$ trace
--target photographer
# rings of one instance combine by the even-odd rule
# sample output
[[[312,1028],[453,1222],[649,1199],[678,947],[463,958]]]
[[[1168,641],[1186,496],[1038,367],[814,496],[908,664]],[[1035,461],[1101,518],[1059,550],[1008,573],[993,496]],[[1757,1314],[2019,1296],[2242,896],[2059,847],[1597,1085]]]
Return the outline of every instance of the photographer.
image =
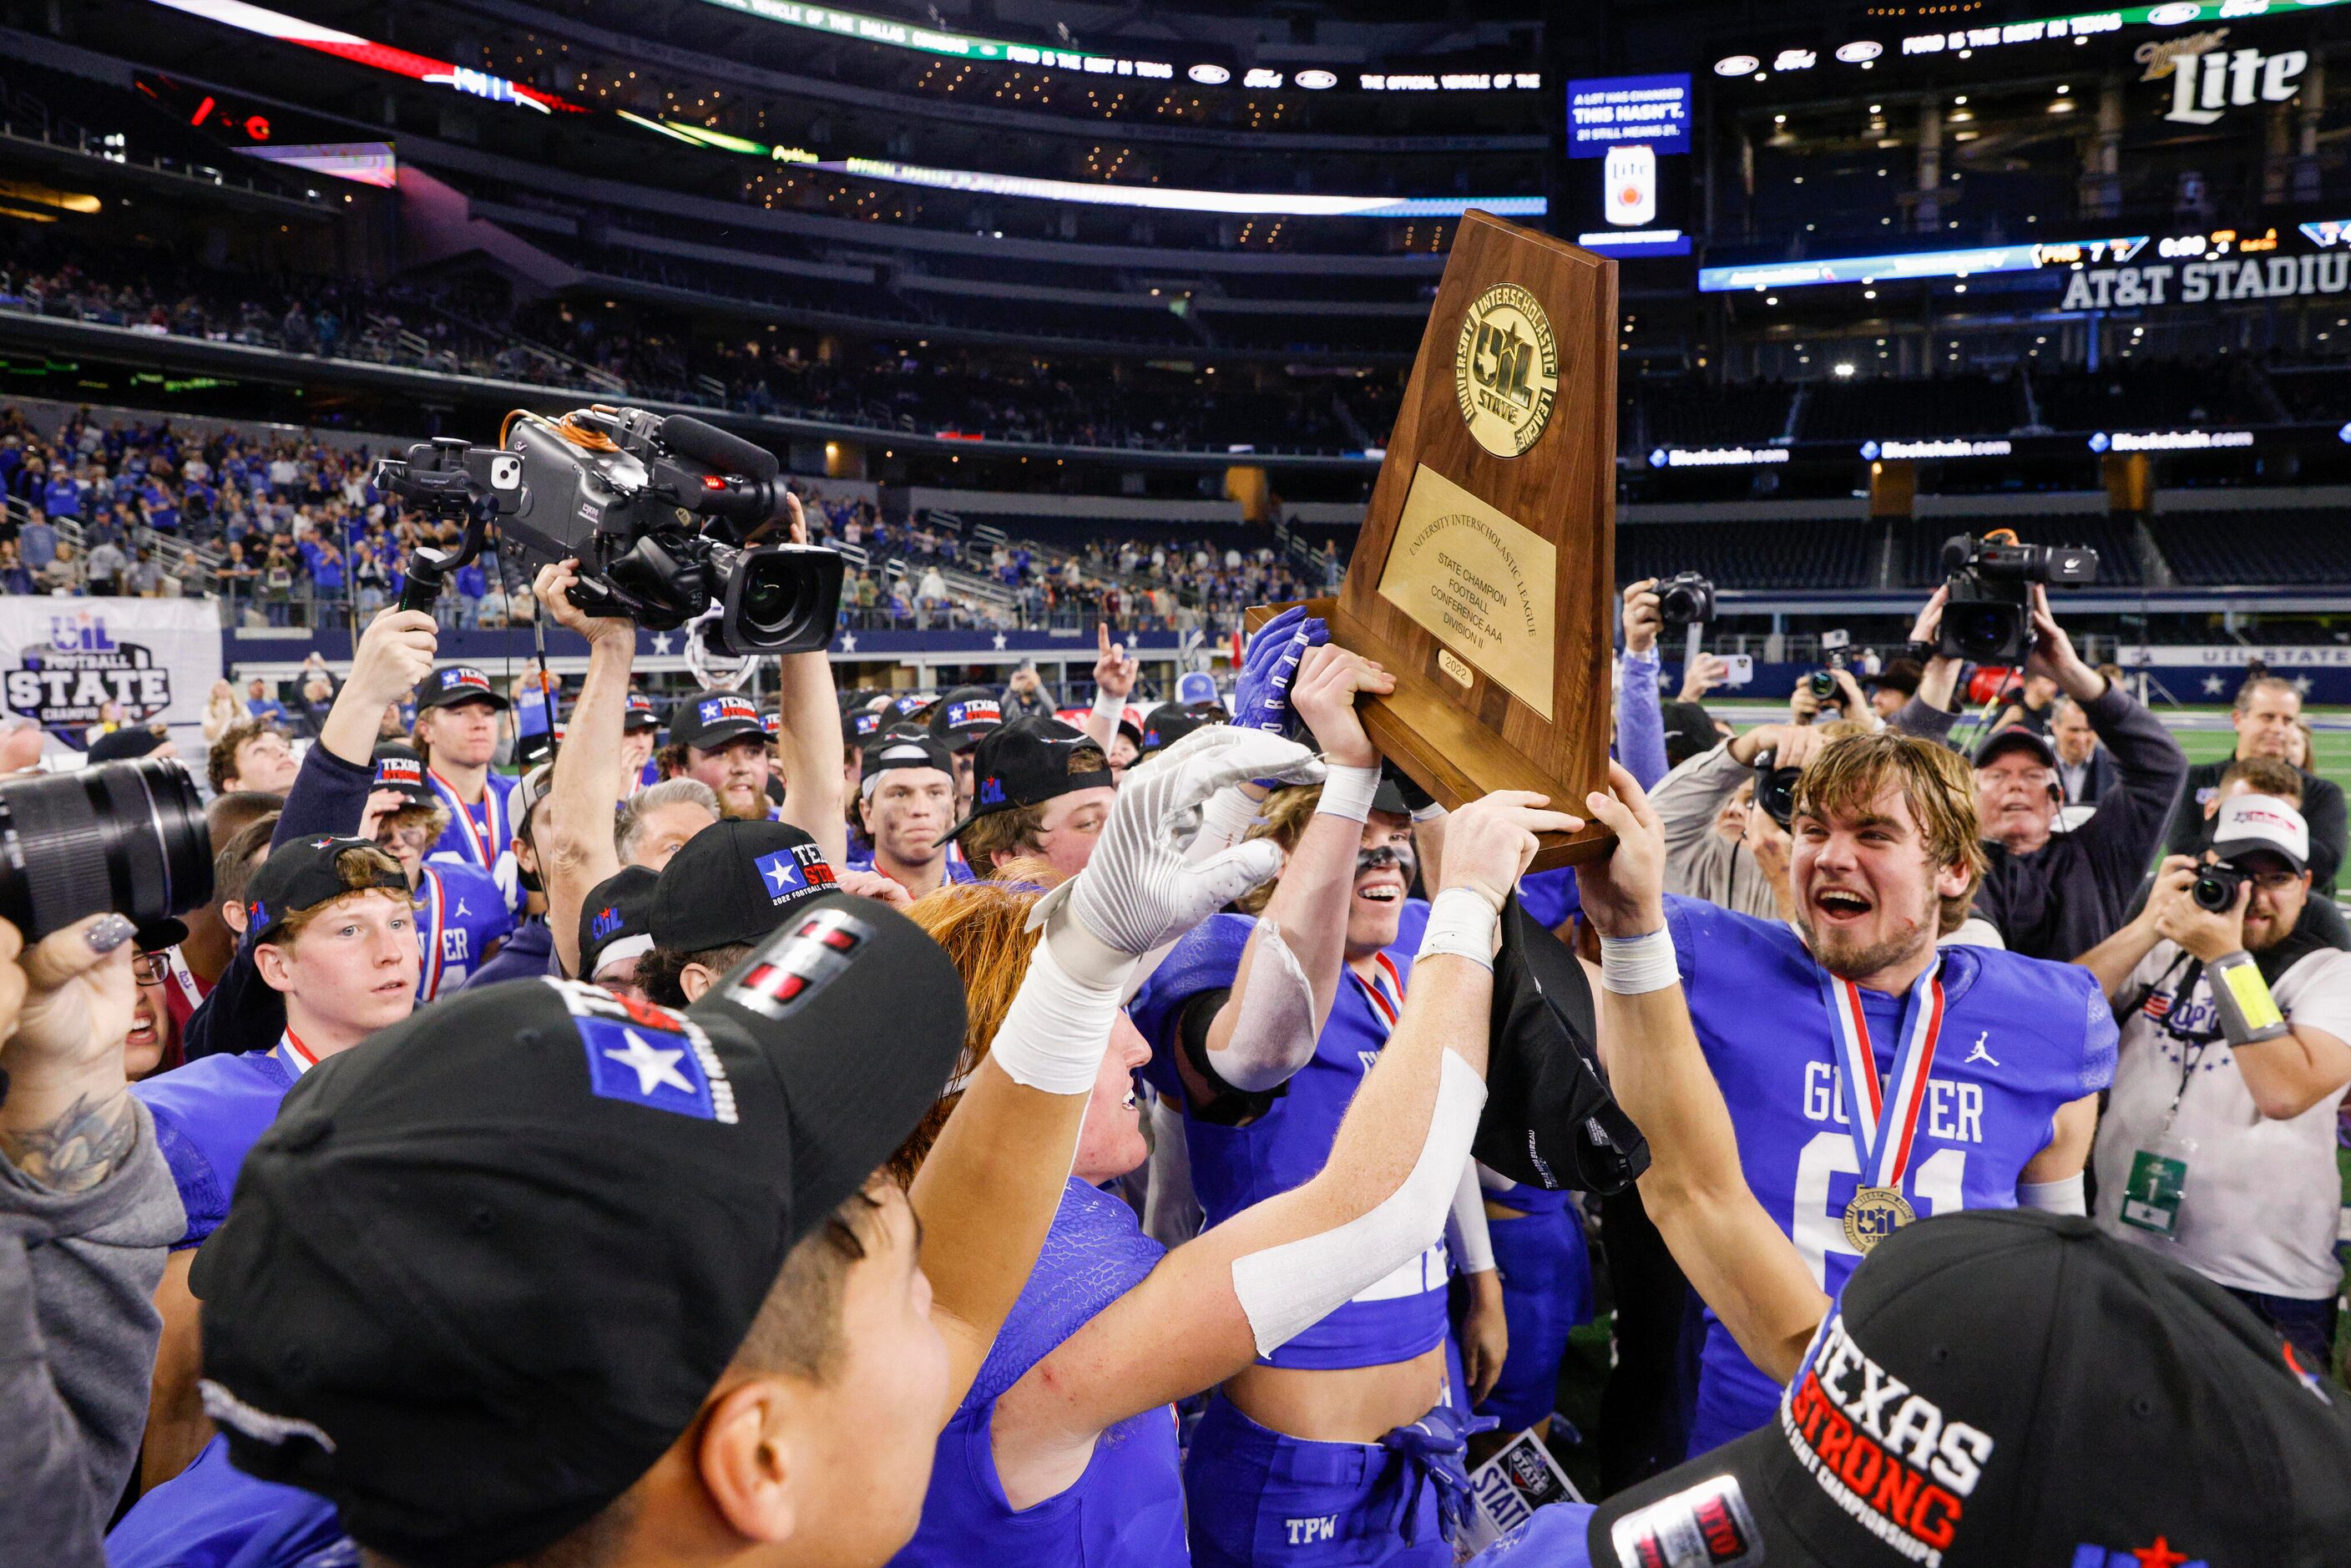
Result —
[[[2271,674],[2250,676],[2238,690],[2231,716],[2236,735],[2233,760],[2264,757],[2292,760],[2303,708],[2302,694],[2291,682]],[[2332,898],[2346,847],[2346,803],[2341,786],[2295,765],[2303,774],[2303,807],[2311,839],[2310,866],[2314,891],[2323,898]],[[2230,763],[2225,760],[2201,764],[2190,769],[2178,807],[2172,817],[2167,841],[2168,854],[2194,855],[2203,846],[2221,775]]]
[[[2056,831],[2063,793],[2056,754],[2043,737],[2022,725],[1993,732],[1976,749],[1978,808],[1991,863],[1975,903],[2013,952],[2064,962],[2087,951],[2120,926],[2187,768],[2186,756],[2159,722],[2126,693],[2083,662],[2050,610],[2045,585],[2033,583],[2029,600],[2034,640],[2025,674],[2051,678],[2081,708],[2113,758],[2118,782],[2088,822],[2070,832]],[[1926,664],[1918,695],[1896,716],[1896,727],[1940,741],[1947,738],[1958,715],[1946,708],[1958,681],[1959,660],[1938,653]],[[1949,586],[1930,596],[1913,630],[1914,644],[1938,642]]]
[[[1822,744],[1823,730],[1800,723],[1761,725],[1680,765],[1656,785],[1651,802],[1665,833],[1667,891],[1765,919],[1785,919],[1793,914],[1786,884],[1786,831],[1754,801],[1760,756],[1770,752],[1774,768],[1802,768]]]
[[[2095,1143],[2099,1224],[2120,1239],[2167,1253],[2229,1290],[2287,1338],[2313,1369],[2331,1365],[2341,1268],[2335,1249],[2342,1186],[2335,1161],[2335,1119],[2351,1076],[2351,955],[2314,920],[2308,825],[2289,801],[2271,796],[2236,795],[2221,803],[2205,863],[2168,856],[2145,912],[2082,958],[2114,1003],[2122,1034],[2111,1102]]]

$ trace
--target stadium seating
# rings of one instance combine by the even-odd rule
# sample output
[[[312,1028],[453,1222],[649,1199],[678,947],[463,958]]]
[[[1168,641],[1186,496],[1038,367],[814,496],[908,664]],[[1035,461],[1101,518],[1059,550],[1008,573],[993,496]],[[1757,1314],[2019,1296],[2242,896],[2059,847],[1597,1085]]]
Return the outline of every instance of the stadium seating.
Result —
[[[1626,580],[1692,570],[1704,573],[1722,588],[1800,590],[1860,587],[1873,583],[1882,528],[1865,522],[1772,522],[1629,525],[1619,528],[1616,541],[1616,575]]]
[[[1825,379],[1811,383],[1800,418],[1797,437],[1806,440],[1923,439],[1942,436],[2004,434],[2026,423],[2026,408],[2017,379],[1968,375],[1903,381],[1873,378]]]
[[[2193,585],[2227,586],[2277,584],[2324,586],[2337,589],[2351,581],[2351,537],[2337,514],[2323,510],[2304,513],[2281,509],[2260,513],[2168,513],[2149,518],[2148,527],[2159,549],[2181,582]]]

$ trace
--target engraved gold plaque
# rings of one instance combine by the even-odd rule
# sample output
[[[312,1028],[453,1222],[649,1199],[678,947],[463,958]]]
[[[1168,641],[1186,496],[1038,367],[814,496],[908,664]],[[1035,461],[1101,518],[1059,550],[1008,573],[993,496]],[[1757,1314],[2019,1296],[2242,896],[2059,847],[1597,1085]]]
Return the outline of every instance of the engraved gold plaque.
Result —
[[[1553,717],[1557,551],[1553,544],[1425,465],[1416,468],[1378,585],[1378,593],[1459,657],[1484,673],[1547,721]]]
[[[1485,451],[1500,457],[1515,457],[1528,451],[1548,424],[1556,395],[1559,365],[1557,343],[1547,316],[1532,292],[1516,284],[1500,284],[1483,291],[1466,312],[1456,343],[1454,373],[1457,400],[1472,436]]]

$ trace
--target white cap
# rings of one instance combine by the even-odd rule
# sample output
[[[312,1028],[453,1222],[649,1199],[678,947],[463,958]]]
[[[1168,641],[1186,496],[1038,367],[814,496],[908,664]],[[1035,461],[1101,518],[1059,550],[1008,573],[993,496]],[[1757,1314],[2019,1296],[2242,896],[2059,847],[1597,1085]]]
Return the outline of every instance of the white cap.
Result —
[[[2297,872],[2307,866],[2309,856],[2309,834],[2304,817],[2292,803],[2275,797],[2248,793],[2225,800],[2220,805],[2214,827],[2214,850],[2223,861],[2233,861],[2241,854],[2258,851],[2280,854]]]

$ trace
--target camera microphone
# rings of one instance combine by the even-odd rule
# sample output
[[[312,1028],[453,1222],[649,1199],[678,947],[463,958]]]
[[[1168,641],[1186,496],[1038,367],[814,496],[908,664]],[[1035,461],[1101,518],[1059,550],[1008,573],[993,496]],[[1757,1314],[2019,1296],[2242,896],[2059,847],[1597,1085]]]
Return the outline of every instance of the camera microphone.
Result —
[[[777,456],[763,447],[689,415],[669,415],[660,423],[658,439],[674,452],[726,475],[742,475],[755,481],[772,481],[779,472]]]

